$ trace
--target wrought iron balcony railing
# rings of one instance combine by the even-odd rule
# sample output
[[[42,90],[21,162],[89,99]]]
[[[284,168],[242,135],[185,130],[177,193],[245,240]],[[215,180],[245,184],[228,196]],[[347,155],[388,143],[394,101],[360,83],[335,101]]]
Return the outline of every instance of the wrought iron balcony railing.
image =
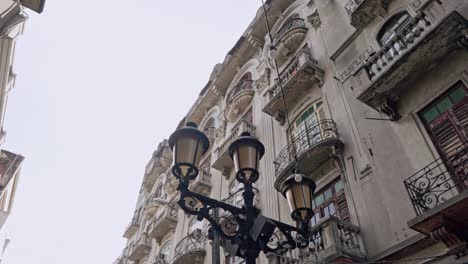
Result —
[[[285,36],[289,32],[292,30],[299,28],[303,29],[307,29],[305,24],[304,19],[300,18],[291,18],[293,19],[289,19],[286,23],[284,23],[275,35],[274,34],[273,41],[275,44]]]
[[[236,84],[232,89],[227,97],[228,99],[227,104],[229,105],[236,96],[237,95],[243,91],[247,91],[246,90],[250,91],[254,90],[254,84],[252,80],[243,80]]]
[[[262,111],[272,116],[281,123],[284,123],[285,119],[285,115],[281,93],[280,93],[282,86],[286,103],[289,107],[293,107],[296,103],[300,101],[302,97],[306,96],[315,83],[320,88],[323,84],[324,71],[319,68],[316,60],[312,58],[309,48],[305,45],[296,55],[280,72],[280,78],[276,79],[274,84],[270,90],[269,101]]]
[[[339,133],[335,123],[333,120],[325,119],[306,126],[306,128],[295,135],[290,143],[284,148],[280,152],[275,159],[274,163],[277,180],[274,186],[278,188],[285,175],[293,169],[292,167],[295,162],[295,156],[297,157],[302,170],[305,172],[311,172],[320,166],[322,162],[330,159],[329,156],[334,146],[341,147],[343,143],[341,142]]]
[[[414,174],[404,181],[405,186],[417,215],[419,215],[445,202],[459,193],[468,189],[468,142],[454,149],[449,154],[434,161]]]
[[[176,246],[174,252],[174,257],[172,263],[176,264],[181,263],[203,263],[203,259],[206,253],[205,247],[206,245],[206,237],[200,233],[194,232],[181,240]]]
[[[366,253],[363,240],[360,234],[360,228],[349,223],[343,221],[334,216],[330,216],[324,219],[312,228],[311,233],[311,241],[314,246],[312,250],[312,253],[317,256],[318,263],[335,263],[335,261],[342,263],[342,262],[336,260],[342,260],[344,264],[350,261],[361,261],[365,259]],[[314,260],[313,256],[310,260]]]

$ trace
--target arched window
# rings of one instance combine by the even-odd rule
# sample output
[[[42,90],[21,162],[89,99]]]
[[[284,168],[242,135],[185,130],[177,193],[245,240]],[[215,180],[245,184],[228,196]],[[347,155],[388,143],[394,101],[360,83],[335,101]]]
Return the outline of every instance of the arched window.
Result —
[[[168,261],[170,256],[170,254],[172,250],[172,242],[173,241],[169,240],[165,242],[161,248],[157,257],[159,260],[163,260]]]
[[[380,45],[383,46],[388,43],[399,33],[399,31],[411,21],[411,16],[405,11],[404,11],[394,15],[386,21],[384,25],[382,26],[377,35],[377,40]]]

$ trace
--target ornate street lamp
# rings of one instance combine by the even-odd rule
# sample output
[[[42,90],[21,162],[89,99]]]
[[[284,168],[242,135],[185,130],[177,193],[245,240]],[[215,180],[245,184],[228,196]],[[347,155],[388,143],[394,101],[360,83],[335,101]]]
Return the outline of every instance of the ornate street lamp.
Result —
[[[316,186],[315,182],[311,179],[295,171],[295,173],[286,179],[281,186],[281,191],[288,201],[289,206],[291,211],[291,218],[296,221],[300,223],[301,228],[307,230],[309,222],[313,216],[313,212],[312,207],[313,196]]]
[[[254,198],[253,185],[259,178],[258,165],[265,151],[263,144],[256,138],[247,133],[242,133],[240,137],[229,146],[229,154],[234,162],[237,180],[244,185],[243,195],[244,205],[240,208],[211,198],[189,190],[190,181],[195,179],[199,172],[198,167],[202,156],[209,148],[208,138],[196,128],[196,123],[187,123],[186,127],[177,130],[169,137],[169,143],[174,155],[174,164],[172,170],[173,174],[179,181],[180,197],[178,203],[186,213],[197,216],[198,220],[206,219],[214,230],[228,243],[234,251],[230,253],[245,259],[246,264],[253,264],[261,251],[268,253],[283,254],[287,251],[297,248],[303,248],[309,246],[309,221],[313,215],[312,206],[312,200],[315,184],[313,180],[301,174],[295,173],[284,182],[281,189],[283,194],[288,200],[292,212],[291,215],[299,227],[292,226],[260,215],[258,210],[253,203]],[[219,208],[230,215],[218,218],[213,216]]]
[[[253,137],[247,132],[243,132],[240,137],[231,144],[228,149],[229,155],[234,162],[236,173],[236,179],[240,182],[246,184],[251,184],[257,181],[259,176],[258,169],[259,162],[263,155],[264,155],[265,149],[263,145],[257,138]]]

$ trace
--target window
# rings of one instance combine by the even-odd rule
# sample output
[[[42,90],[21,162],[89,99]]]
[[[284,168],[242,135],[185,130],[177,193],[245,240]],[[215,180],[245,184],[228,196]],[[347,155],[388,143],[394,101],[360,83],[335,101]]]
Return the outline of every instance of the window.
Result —
[[[409,12],[404,11],[396,14],[385,22],[385,23],[381,28],[378,34],[377,35],[377,40],[381,46],[383,46],[391,41],[399,32],[399,31],[411,21],[411,16],[407,13]]]
[[[419,113],[420,116],[434,144],[442,156],[447,160],[457,153],[460,147],[468,143],[468,88],[461,82],[459,82],[441,96],[432,102]]]
[[[324,118],[324,111],[322,101],[319,101],[314,103],[307,109],[296,118],[292,125],[291,134],[294,139],[296,152],[300,153],[308,149],[312,145],[320,141],[322,138],[320,126],[317,125],[320,120]]]
[[[424,121],[430,123],[445,112],[464,99],[468,94],[465,87],[461,84],[456,85],[455,89],[450,91],[449,93],[434,102],[428,107],[424,110],[422,114]]]
[[[336,216],[345,221],[349,220],[349,213],[344,192],[343,184],[340,178],[324,188],[314,196],[313,205],[314,216],[311,221],[312,225],[314,225],[322,218],[329,216]]]

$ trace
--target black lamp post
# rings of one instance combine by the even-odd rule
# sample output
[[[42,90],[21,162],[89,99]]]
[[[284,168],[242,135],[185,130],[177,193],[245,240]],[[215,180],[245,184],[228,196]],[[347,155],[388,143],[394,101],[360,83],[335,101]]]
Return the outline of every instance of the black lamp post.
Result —
[[[196,178],[198,174],[198,168],[202,155],[209,149],[209,140],[202,132],[197,129],[195,123],[187,123],[186,127],[177,130],[169,137],[169,143],[174,155],[174,164],[172,170],[173,174],[179,181],[180,197],[178,203],[187,214],[196,215],[198,220],[206,219],[212,227],[233,249],[230,253],[245,259],[246,264],[253,264],[261,251],[268,253],[282,254],[296,248],[303,248],[309,245],[308,223],[313,215],[311,207],[315,185],[313,180],[298,173],[291,175],[282,185],[282,193],[287,199],[292,212],[291,216],[297,223],[298,228],[263,216],[254,205],[254,198],[253,185],[259,178],[258,168],[259,162],[265,151],[263,144],[256,138],[247,133],[242,133],[240,137],[229,146],[229,155],[234,161],[236,173],[236,179],[244,185],[243,195],[244,205],[240,208],[194,192],[189,189],[190,181]],[[228,214],[218,218],[213,216],[213,212],[219,209]]]

